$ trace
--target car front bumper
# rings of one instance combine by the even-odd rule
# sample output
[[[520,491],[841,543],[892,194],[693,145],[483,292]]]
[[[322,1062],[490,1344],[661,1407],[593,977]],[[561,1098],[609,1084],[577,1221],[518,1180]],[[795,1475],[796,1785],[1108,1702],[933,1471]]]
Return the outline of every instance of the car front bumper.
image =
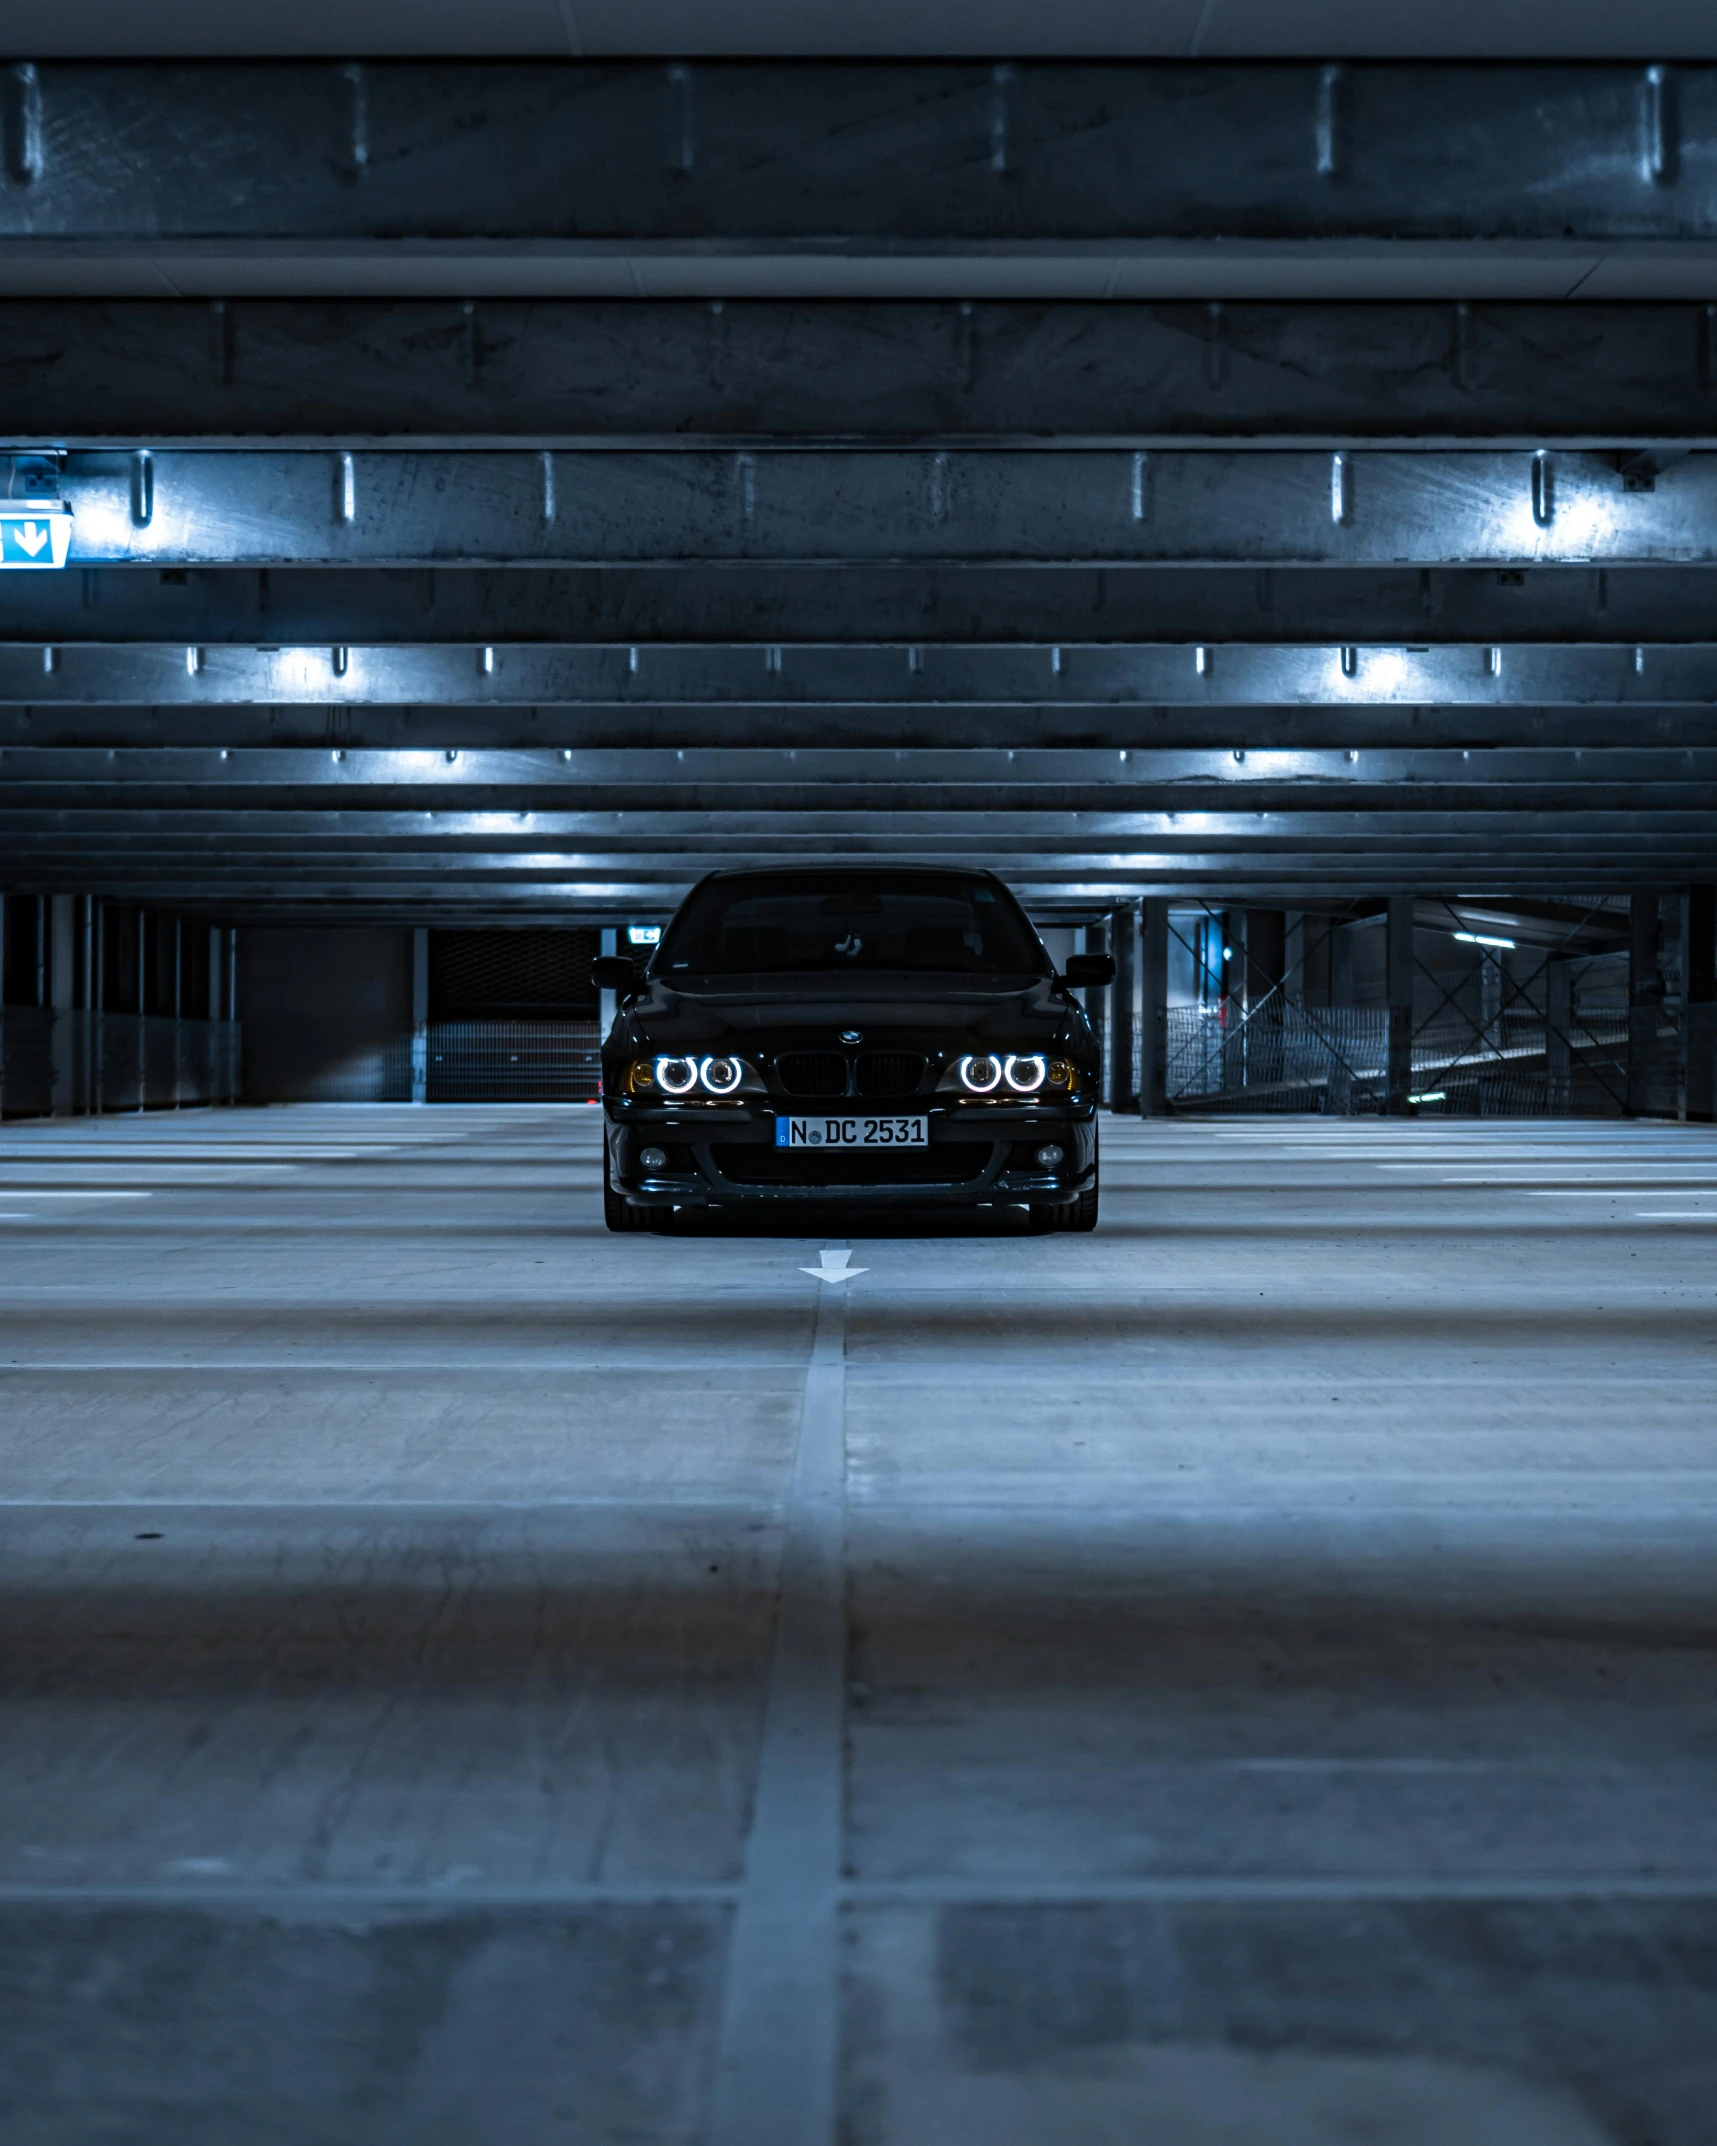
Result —
[[[888,1114],[926,1117],[928,1144],[921,1148],[785,1150],[776,1147],[776,1117],[816,1111],[816,1106],[713,1105],[675,1106],[629,1099],[605,1101],[608,1182],[632,1207],[724,1210],[829,1206],[960,1209],[1071,1204],[1092,1181],[1097,1161],[1096,1107],[1082,1102],[983,1105],[930,1101],[894,1104]],[[1050,1143],[1063,1148],[1063,1161],[1050,1170],[1036,1164],[1033,1151]],[[668,1167],[645,1170],[640,1157],[644,1148],[662,1148]]]

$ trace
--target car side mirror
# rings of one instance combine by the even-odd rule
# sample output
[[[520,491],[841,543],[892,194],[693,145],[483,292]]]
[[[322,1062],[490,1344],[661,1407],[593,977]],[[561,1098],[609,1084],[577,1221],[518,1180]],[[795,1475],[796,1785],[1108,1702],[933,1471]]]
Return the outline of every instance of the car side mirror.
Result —
[[[1067,960],[1062,982],[1073,988],[1107,987],[1114,982],[1117,973],[1115,958],[1110,953],[1074,953]]]
[[[632,962],[628,957],[617,955],[603,955],[594,960],[590,973],[591,984],[599,991],[610,991],[620,994],[629,994],[636,988],[637,974]]]

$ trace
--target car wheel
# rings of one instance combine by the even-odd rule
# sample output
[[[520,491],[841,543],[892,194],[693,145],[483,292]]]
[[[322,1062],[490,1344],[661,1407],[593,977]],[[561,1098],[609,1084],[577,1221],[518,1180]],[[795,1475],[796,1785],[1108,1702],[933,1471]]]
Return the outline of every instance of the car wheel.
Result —
[[[1094,1173],[1093,1182],[1082,1191],[1074,1204],[1032,1202],[1029,1211],[1029,1230],[1035,1234],[1093,1231],[1097,1227],[1100,1199],[1099,1183]]]

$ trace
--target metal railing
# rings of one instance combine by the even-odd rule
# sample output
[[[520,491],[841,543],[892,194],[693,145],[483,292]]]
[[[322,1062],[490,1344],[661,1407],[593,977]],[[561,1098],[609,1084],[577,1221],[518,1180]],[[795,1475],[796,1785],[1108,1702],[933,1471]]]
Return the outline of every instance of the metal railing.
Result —
[[[487,1020],[431,1023],[427,1033],[426,1098],[429,1102],[498,1101],[587,1101],[598,1095],[600,1086],[600,1028],[593,1019]]]

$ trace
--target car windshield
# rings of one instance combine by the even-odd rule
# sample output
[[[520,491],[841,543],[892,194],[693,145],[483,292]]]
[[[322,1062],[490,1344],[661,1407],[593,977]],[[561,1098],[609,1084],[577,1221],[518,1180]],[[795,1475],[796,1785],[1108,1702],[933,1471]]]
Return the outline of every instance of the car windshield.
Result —
[[[802,872],[714,879],[695,889],[662,940],[652,973],[704,975],[889,971],[1038,976],[1050,973],[1049,959],[1013,898],[995,883],[959,875]]]

